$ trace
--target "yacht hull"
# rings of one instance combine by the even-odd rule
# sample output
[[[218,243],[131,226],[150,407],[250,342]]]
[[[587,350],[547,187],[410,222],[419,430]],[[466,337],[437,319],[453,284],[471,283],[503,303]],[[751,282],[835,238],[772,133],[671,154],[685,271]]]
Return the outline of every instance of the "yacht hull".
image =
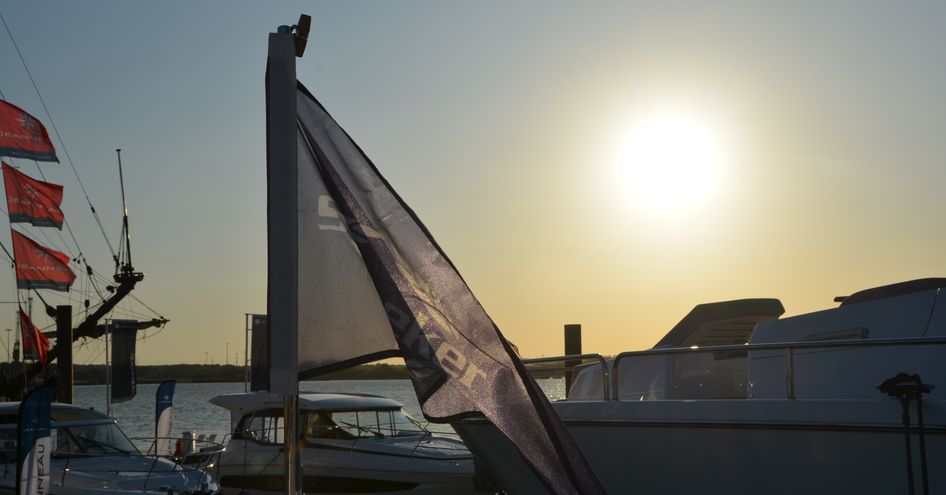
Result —
[[[364,440],[346,445],[332,445],[331,441],[325,441],[302,449],[302,478],[300,482],[303,492],[324,494],[343,493],[405,494],[424,493],[446,493],[457,494],[474,493],[472,458],[468,455],[440,458],[423,457],[424,443],[420,442],[413,448],[371,439]],[[270,495],[286,492],[282,446],[260,444],[252,441],[232,440],[225,451],[221,452],[214,468],[224,494]]]
[[[425,494],[443,493],[458,494],[475,493],[472,476],[468,473],[461,475],[438,473],[421,473],[414,471],[387,471],[380,469],[354,469],[321,467],[315,468],[304,468],[301,483],[303,493],[313,494],[369,493],[378,494]],[[272,495],[285,492],[284,475],[278,472],[280,467],[270,470],[265,473],[249,475],[231,474],[221,474],[221,493],[236,495]],[[218,472],[225,473],[229,470],[225,467]]]
[[[609,493],[680,493],[771,494],[903,493],[908,489],[905,442],[898,401],[722,401],[574,402],[555,404],[568,429]],[[547,493],[507,439],[487,421],[465,421],[454,427],[500,487],[511,493]],[[946,493],[946,473],[939,468],[946,460],[946,429],[943,422],[943,402],[924,402],[925,437],[930,493]],[[911,438],[914,480],[918,493],[922,485],[915,412]]]

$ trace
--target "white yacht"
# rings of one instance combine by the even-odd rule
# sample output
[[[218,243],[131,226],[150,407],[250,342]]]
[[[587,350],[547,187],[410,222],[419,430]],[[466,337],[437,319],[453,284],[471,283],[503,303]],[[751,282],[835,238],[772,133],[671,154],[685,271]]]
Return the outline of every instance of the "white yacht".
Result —
[[[405,412],[401,403],[391,399],[369,395],[325,393],[301,393],[298,400],[301,453],[301,489],[307,493],[395,493],[399,494],[444,493],[457,494],[474,493],[474,472],[472,455],[461,441],[432,434]],[[224,492],[244,495],[269,494],[285,491],[283,398],[264,391],[216,396],[210,402],[231,411],[231,433],[228,444],[212,463]]]
[[[56,495],[84,495],[155,494],[180,494],[209,495],[218,491],[218,486],[213,477],[203,471],[176,463],[166,458],[142,455],[119,427],[114,419],[95,411],[68,404],[53,403],[51,413],[51,454],[50,493]],[[0,403],[0,460],[3,464],[3,473],[0,479],[0,493],[15,493],[17,456],[16,458],[17,428],[19,402]]]
[[[847,493],[946,493],[946,408],[946,279],[923,279],[865,290],[842,299],[836,308],[780,319],[783,308],[777,299],[753,299],[698,305],[651,350],[623,353],[577,369],[567,399],[552,404],[609,493],[841,494]],[[495,482],[509,493],[546,493],[508,441],[486,420],[466,420],[453,425]]]

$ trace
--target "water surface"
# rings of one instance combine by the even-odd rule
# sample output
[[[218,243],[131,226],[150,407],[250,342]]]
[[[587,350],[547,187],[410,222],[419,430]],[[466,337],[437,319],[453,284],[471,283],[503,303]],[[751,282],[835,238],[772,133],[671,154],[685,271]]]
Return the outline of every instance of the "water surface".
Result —
[[[227,410],[209,403],[210,398],[223,394],[244,392],[244,383],[177,383],[174,400],[175,419],[174,436],[179,436],[185,431],[195,431],[199,434],[216,434],[219,441],[229,430],[229,414]],[[300,383],[300,391],[305,392],[348,392],[372,394],[390,398],[403,403],[409,414],[419,420],[424,420],[410,380],[396,380],[339,380],[304,382]],[[154,437],[155,394],[158,384],[138,384],[136,398],[123,403],[113,404],[112,413],[128,436],[133,438]],[[106,407],[106,390],[104,385],[75,386],[75,404],[105,412]],[[562,379],[538,379],[539,383],[551,398],[559,399],[563,396],[564,384]],[[433,431],[446,432],[452,431],[448,425],[429,425]]]

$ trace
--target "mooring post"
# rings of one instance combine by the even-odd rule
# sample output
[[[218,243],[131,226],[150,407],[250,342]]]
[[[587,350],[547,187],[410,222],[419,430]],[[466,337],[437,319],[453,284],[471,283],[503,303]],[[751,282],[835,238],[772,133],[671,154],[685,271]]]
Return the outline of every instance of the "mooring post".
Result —
[[[73,402],[73,385],[74,381],[72,345],[73,341],[73,333],[71,311],[71,305],[58,305],[56,309],[57,340],[56,345],[59,350],[57,360],[58,382],[58,402],[72,404]]]
[[[581,324],[564,324],[564,351],[565,355],[577,355],[582,354],[582,349]],[[565,379],[566,397],[570,391],[573,375],[570,369],[581,364],[581,360],[566,360],[565,367],[569,368],[565,373]]]

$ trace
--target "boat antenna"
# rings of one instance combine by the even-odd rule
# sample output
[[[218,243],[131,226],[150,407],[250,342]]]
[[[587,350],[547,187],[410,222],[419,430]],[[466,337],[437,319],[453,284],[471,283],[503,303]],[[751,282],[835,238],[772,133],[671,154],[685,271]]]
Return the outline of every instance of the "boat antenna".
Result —
[[[125,239],[125,262],[120,264],[120,268],[121,272],[133,271],[131,255],[130,236],[128,216],[128,212],[125,194],[123,178],[123,170],[121,158],[121,149],[116,149],[118,164],[123,213],[123,222],[122,229]]]

